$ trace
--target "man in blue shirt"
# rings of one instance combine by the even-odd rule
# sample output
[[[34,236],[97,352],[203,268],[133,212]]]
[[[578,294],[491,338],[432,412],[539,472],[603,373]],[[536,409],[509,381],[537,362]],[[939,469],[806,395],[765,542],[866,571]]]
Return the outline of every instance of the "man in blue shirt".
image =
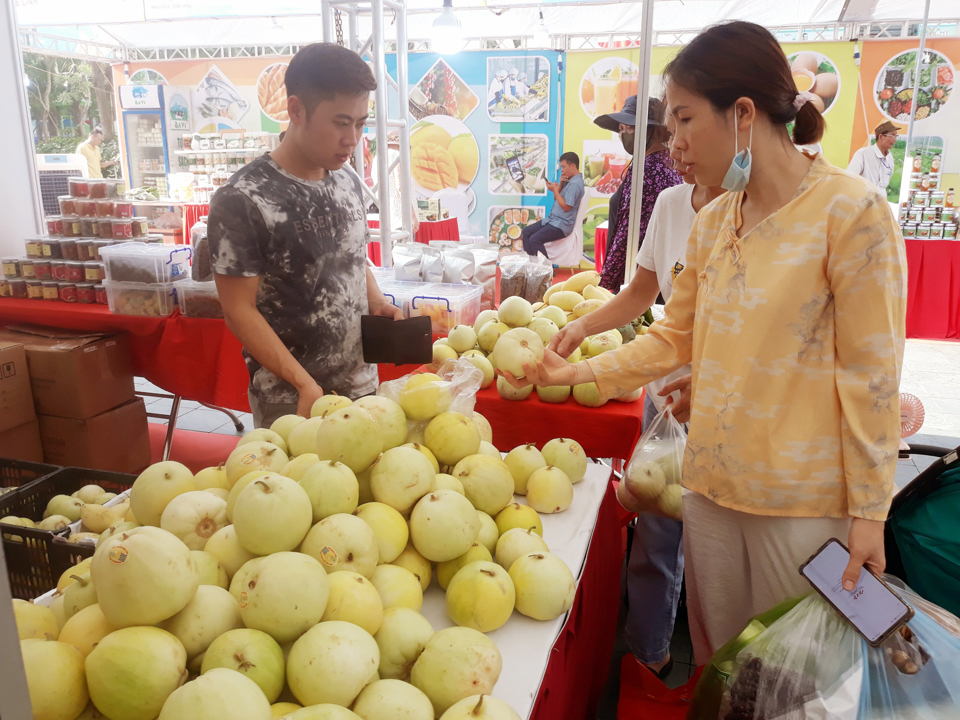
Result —
[[[547,189],[552,192],[555,200],[553,208],[546,220],[534,223],[523,230],[522,237],[524,251],[533,256],[539,253],[547,255],[545,244],[565,238],[573,232],[581,202],[585,191],[584,181],[579,169],[579,158],[575,152],[567,152],[560,157],[561,179],[559,183],[546,182]]]

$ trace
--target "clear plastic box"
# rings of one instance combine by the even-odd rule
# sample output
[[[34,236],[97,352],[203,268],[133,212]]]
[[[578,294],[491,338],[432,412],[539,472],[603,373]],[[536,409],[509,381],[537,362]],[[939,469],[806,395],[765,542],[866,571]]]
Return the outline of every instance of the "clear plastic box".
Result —
[[[105,266],[107,280],[116,283],[166,283],[184,279],[190,277],[190,263],[193,251],[189,246],[149,244],[141,242],[126,242],[105,247],[99,250]]]
[[[432,318],[432,330],[434,334],[446,335],[457,325],[474,323],[480,311],[483,288],[479,286],[454,284],[441,284],[429,284],[416,290],[411,300],[409,317],[428,316]]]
[[[176,283],[177,300],[182,314],[187,317],[198,318],[224,318],[215,281],[197,282],[189,279]]]
[[[421,293],[431,285],[426,283],[387,281],[379,281],[378,284],[387,299],[396,307],[402,310],[404,318],[408,318],[412,317],[411,312],[413,299],[416,295]]]
[[[176,289],[179,283],[133,283],[104,281],[103,285],[107,294],[108,304],[112,313],[117,314],[150,317],[163,317],[171,315],[177,307],[177,293]]]

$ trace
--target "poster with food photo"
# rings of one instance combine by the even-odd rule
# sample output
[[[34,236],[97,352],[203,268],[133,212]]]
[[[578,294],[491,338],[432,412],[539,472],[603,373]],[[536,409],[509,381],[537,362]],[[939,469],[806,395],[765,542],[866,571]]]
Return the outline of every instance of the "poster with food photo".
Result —
[[[583,154],[581,158],[581,172],[583,173],[585,186],[592,197],[611,197],[622,184],[623,175],[630,162],[631,158],[624,149],[621,142],[617,140],[585,140],[583,144]]]
[[[496,195],[537,195],[544,196],[548,193],[546,187],[548,152],[548,137],[544,135],[490,135],[489,140],[489,193]]]
[[[550,90],[550,63],[545,56],[532,55],[513,57],[487,57],[487,110],[490,120],[497,123],[514,122],[549,122]]]
[[[466,192],[476,177],[479,167],[479,146],[473,134],[461,120],[447,116],[429,116],[416,123],[411,130],[411,172],[414,182],[414,189],[420,197],[431,197],[435,192],[451,189]]]
[[[949,100],[954,86],[954,68],[948,58],[935,50],[926,49],[921,59],[917,97],[913,97],[917,68],[917,50],[902,52],[891,58],[879,72],[874,85],[875,100],[881,112],[889,119],[900,122],[908,122],[913,111],[918,122],[937,114]]]
[[[241,91],[215,64],[197,85],[193,93],[195,117],[199,123],[209,119],[217,120],[224,119],[239,124],[248,111],[250,104]]]
[[[791,65],[791,70],[798,92],[810,92],[813,96],[812,101],[822,114],[829,112],[840,92],[841,82],[841,76],[835,63],[827,56],[821,53],[812,51],[804,51],[788,55],[787,58]]]
[[[410,91],[409,97],[410,113],[417,119],[438,115],[451,117],[463,121],[479,106],[479,97],[445,60],[440,58],[436,62]]]
[[[544,207],[515,207],[493,206],[488,210],[489,238],[491,243],[499,245],[501,248],[522,251],[522,232],[526,227],[544,219]]]
[[[625,58],[617,57],[604,57],[589,67],[580,80],[580,105],[591,121],[599,116],[620,111],[629,97],[637,94],[639,71],[638,65]]]
[[[262,112],[270,119],[280,123],[289,123],[289,116],[287,110],[287,102],[286,89],[284,84],[287,67],[287,63],[276,63],[265,68],[259,75],[257,86],[258,101]]]

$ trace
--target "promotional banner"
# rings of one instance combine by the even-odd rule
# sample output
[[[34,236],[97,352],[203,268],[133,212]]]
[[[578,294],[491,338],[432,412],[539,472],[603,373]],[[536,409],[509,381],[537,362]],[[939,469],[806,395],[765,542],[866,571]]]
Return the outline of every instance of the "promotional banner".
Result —
[[[283,82],[289,58],[247,58],[210,61],[171,61],[154,64],[134,63],[129,64],[130,80],[125,79],[123,65],[114,65],[114,83],[122,90],[125,85],[169,85],[189,87],[191,91],[188,99],[192,126],[184,131],[205,133],[241,129],[249,131],[278,133],[285,128],[289,120],[286,113],[286,94]]]
[[[955,68],[960,59],[960,39],[927,39],[925,54],[921,59],[917,97],[913,94],[919,41],[876,41],[863,43],[860,71],[862,93],[857,97],[851,153],[871,142],[874,128],[887,119],[900,127],[901,139],[893,149],[895,168],[888,192],[888,200],[898,202],[903,186],[903,164],[906,151],[905,140],[910,114],[915,113],[914,132],[917,147],[924,146],[924,138],[935,138],[942,148],[942,187],[960,187],[960,100],[954,98]],[[923,168],[927,169],[931,158],[923,160]]]
[[[564,90],[558,82],[560,53],[549,51],[533,50],[509,52],[462,52],[445,58],[433,53],[409,55],[410,112],[415,122],[411,132],[412,186],[418,199],[440,198],[441,205],[465,202],[469,213],[469,227],[461,227],[461,235],[483,236],[505,248],[521,249],[521,230],[544,217],[554,203],[545,182],[557,180],[559,126]],[[387,56],[388,72],[396,78],[396,56]],[[394,92],[390,93],[391,104],[396,101]]]

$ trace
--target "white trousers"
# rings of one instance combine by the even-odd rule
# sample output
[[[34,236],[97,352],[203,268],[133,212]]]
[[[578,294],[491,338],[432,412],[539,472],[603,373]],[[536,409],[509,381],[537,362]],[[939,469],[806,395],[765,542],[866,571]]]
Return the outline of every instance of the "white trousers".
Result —
[[[846,544],[851,519],[774,517],[749,514],[725,508],[697,493],[685,492],[683,498],[685,573],[690,631],[697,665],[705,665],[715,651],[741,632],[751,618],[767,610],[786,598],[808,594],[813,588],[799,573],[799,567],[830,538],[835,537]]]

